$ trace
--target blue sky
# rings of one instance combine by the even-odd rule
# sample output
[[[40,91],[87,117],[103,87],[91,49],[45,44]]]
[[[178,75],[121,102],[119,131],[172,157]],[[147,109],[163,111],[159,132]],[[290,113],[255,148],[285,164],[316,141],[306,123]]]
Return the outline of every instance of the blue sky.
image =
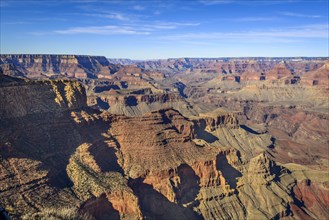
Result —
[[[70,54],[103,55],[110,58],[152,59],[161,58],[190,57],[225,57],[260,56],[329,56],[328,17],[328,0],[161,0],[126,1],[114,0],[1,0],[1,48],[0,53]]]

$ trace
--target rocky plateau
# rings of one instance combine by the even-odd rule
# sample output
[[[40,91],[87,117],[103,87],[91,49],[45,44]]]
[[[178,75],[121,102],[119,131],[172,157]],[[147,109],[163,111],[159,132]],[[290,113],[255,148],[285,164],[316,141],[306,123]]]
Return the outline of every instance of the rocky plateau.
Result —
[[[188,58],[146,61],[138,61],[100,57],[73,55],[0,55],[0,204],[11,219],[215,219],[329,219],[329,58],[233,58],[211,59]]]

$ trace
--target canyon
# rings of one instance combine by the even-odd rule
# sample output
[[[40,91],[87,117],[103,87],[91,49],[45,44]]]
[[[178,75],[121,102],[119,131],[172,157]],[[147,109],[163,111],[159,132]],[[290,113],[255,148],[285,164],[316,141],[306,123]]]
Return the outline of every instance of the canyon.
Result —
[[[233,219],[329,219],[329,213],[329,98],[329,58],[205,58],[188,58],[142,61],[113,59],[97,56],[63,55],[2,55],[0,62],[0,204],[12,219]]]

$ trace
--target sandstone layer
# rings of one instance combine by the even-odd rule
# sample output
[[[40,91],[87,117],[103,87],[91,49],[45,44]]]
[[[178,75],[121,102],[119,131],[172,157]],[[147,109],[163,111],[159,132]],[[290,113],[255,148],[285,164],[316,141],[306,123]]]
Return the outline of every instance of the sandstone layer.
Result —
[[[162,61],[129,62],[121,60],[116,64],[110,64],[102,58],[73,56],[1,55],[0,85],[0,203],[13,219],[67,218],[78,219],[329,219],[328,149],[329,139],[328,121],[328,64],[326,59],[225,59],[173,59]]]

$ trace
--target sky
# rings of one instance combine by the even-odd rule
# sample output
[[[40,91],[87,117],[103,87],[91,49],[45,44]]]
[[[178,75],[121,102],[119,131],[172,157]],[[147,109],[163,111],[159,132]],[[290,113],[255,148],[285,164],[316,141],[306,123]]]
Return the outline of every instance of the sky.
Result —
[[[1,19],[0,24],[0,54],[66,54],[99,55],[111,58],[150,59],[158,59],[188,57],[254,57],[329,56],[328,0],[138,0],[12,0],[0,0]]]

